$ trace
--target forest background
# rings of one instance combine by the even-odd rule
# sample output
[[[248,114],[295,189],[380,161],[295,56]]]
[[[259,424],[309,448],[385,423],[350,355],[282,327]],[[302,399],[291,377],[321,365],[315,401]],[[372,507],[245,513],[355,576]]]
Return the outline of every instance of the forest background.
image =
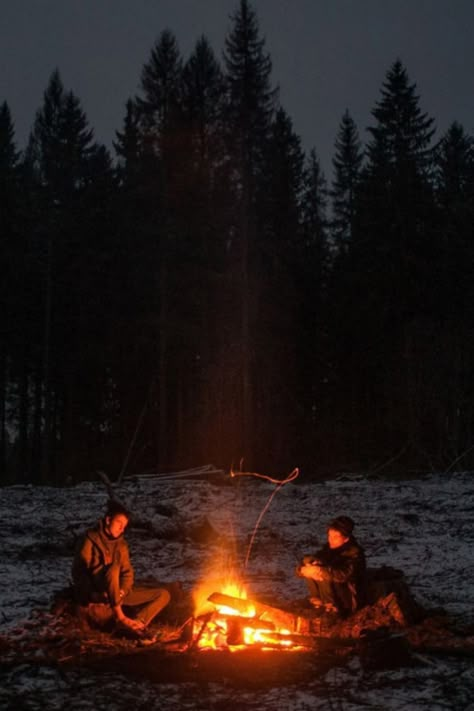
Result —
[[[339,121],[330,180],[322,173],[316,148],[305,153],[273,83],[271,61],[251,2],[239,0],[220,60],[205,36],[198,38],[191,56],[183,58],[171,29],[160,33],[141,72],[139,93],[129,99],[111,151],[97,142],[79,98],[63,85],[59,68],[52,73],[23,151],[16,146],[14,120],[6,100],[0,107],[0,483],[61,483],[88,479],[99,469],[112,475],[161,471],[212,461],[217,466],[281,471],[298,466],[315,477],[346,471],[431,470],[473,466],[474,391],[474,138],[456,121],[435,141],[435,119],[424,112],[414,83],[398,57],[387,70],[364,145],[349,107]]]

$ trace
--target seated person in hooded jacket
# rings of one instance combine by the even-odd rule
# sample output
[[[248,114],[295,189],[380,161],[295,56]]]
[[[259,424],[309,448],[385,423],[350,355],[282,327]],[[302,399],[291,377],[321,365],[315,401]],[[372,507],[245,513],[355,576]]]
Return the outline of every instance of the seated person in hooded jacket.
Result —
[[[130,514],[122,505],[114,501],[110,501],[104,518],[99,521],[95,528],[88,530],[79,542],[73,559],[72,574],[75,598],[78,605],[85,606],[92,602],[104,602],[110,605],[113,615],[118,625],[140,636],[148,625],[170,601],[170,594],[166,589],[134,586],[134,572],[130,560],[128,545],[123,535],[130,519]],[[129,617],[124,611],[124,607],[129,614],[133,607],[138,611],[138,616]]]
[[[297,575],[306,579],[310,595],[309,601],[315,608],[319,607],[330,612],[335,612],[342,617],[346,617],[365,605],[366,573],[366,565],[364,551],[353,535],[354,522],[349,516],[339,516],[329,523],[327,529],[327,537],[328,541],[316,554],[305,556],[301,564],[296,571]]]

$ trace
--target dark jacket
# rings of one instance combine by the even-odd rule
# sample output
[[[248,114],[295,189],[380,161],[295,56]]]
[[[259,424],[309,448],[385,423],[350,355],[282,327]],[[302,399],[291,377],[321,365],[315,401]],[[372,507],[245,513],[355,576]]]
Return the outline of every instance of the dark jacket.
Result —
[[[334,593],[338,600],[340,608],[350,614],[366,605],[366,564],[364,551],[352,535],[348,541],[338,548],[331,549],[328,544],[315,554],[315,561],[320,564],[323,581],[332,583]]]
[[[72,567],[72,575],[76,598],[80,604],[86,604],[102,594],[106,593],[105,574],[111,565],[117,565],[119,572],[120,590],[121,588],[126,596],[134,584],[134,572],[130,560],[128,545],[123,536],[116,539],[111,538],[105,533],[103,520],[101,520],[95,528],[88,530],[78,543],[75,554]],[[119,601],[112,601],[113,605]]]

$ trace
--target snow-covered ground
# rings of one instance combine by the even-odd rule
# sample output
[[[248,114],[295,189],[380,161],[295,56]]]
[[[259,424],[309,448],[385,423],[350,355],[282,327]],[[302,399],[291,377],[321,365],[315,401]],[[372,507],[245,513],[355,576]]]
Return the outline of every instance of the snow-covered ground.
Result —
[[[426,607],[441,607],[465,624],[474,623],[474,474],[450,473],[397,481],[351,477],[317,483],[305,482],[304,474],[279,489],[264,515],[249,549],[256,523],[275,489],[275,485],[257,478],[223,476],[209,481],[192,479],[137,479],[126,482],[117,492],[139,518],[153,523],[154,533],[134,526],[127,533],[137,577],[153,576],[162,581],[181,581],[187,590],[196,589],[203,580],[218,576],[234,567],[246,581],[249,595],[276,595],[286,602],[306,595],[304,581],[294,576],[294,567],[303,554],[316,550],[325,540],[325,526],[332,517],[345,513],[356,521],[355,535],[364,547],[370,568],[388,564],[404,571],[415,597]],[[157,684],[116,674],[106,674],[22,665],[0,673],[0,709],[150,709],[220,711],[247,709],[302,711],[314,709],[474,710],[474,666],[470,658],[416,654],[416,663],[399,669],[368,670],[355,655],[346,666],[339,666],[304,684],[281,686],[257,690],[224,683]],[[54,591],[68,585],[75,536],[102,516],[107,495],[101,482],[62,488],[20,486],[0,488],[0,633],[4,634],[30,617],[33,608],[48,608]],[[182,525],[189,529],[206,519],[217,534],[206,542],[197,542],[193,536],[181,541],[172,531]],[[170,517],[163,516],[163,506],[178,512]]]

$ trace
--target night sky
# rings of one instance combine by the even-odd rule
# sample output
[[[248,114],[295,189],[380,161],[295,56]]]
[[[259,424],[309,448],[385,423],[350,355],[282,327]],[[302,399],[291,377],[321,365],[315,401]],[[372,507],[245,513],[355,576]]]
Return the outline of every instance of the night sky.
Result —
[[[365,140],[365,127],[371,123],[370,112],[379,98],[386,72],[397,57],[401,59],[420,96],[422,109],[435,118],[439,133],[443,133],[454,119],[460,121],[468,133],[474,133],[474,43],[472,37],[474,22],[473,0],[264,0],[252,0],[273,64],[273,81],[280,86],[281,102],[291,117],[305,149],[315,148],[328,175],[337,129],[344,110],[348,108]],[[0,102],[6,100],[12,113],[18,147],[22,149],[52,71],[58,67],[65,87],[77,94],[98,140],[110,147],[116,130],[122,128],[126,100],[137,93],[141,69],[162,29],[173,30],[184,59],[188,57],[201,33],[206,35],[220,60],[225,35],[231,26],[230,16],[238,7],[238,0],[1,0],[0,45]]]

